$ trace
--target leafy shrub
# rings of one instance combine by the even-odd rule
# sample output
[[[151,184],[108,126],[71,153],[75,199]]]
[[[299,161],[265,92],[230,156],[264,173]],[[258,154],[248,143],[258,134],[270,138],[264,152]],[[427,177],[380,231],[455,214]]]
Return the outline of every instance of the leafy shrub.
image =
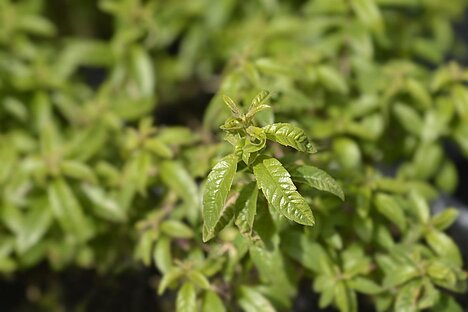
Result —
[[[358,294],[365,295],[378,311],[461,310],[452,293],[465,293],[467,276],[458,247],[444,231],[455,221],[458,211],[449,208],[433,216],[429,204],[443,193],[452,193],[457,187],[458,172],[444,147],[450,141],[468,158],[468,70],[456,62],[456,55],[466,49],[457,42],[451,26],[467,6],[464,0],[350,0],[270,1],[198,0],[186,1],[99,1],[99,12],[113,21],[111,37],[105,40],[83,30],[83,23],[76,18],[71,38],[63,33],[60,19],[53,22],[44,15],[54,4],[36,0],[0,1],[0,213],[0,271],[5,275],[13,275],[45,262],[56,271],[75,266],[113,273],[126,266],[155,266],[158,271],[158,293],[178,292],[174,304],[178,311],[220,311],[231,310],[258,311],[291,310],[300,280],[312,280],[313,290],[320,295],[319,307],[333,306],[342,311],[358,311]],[[173,126],[157,123],[159,107],[174,107],[204,93],[215,93],[204,114],[203,124],[194,122]],[[80,2],[71,8],[85,13],[96,12],[95,3]],[[102,82],[92,83],[85,77],[92,70],[106,73]],[[219,125],[225,133],[222,141]]]

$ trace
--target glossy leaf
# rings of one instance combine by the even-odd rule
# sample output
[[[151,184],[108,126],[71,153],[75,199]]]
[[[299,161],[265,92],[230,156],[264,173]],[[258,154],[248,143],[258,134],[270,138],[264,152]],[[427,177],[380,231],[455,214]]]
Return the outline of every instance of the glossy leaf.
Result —
[[[221,216],[234,176],[236,172],[238,159],[233,153],[223,158],[214,166],[207,179],[203,197],[203,210],[204,226],[208,233],[213,233],[217,223]]]
[[[305,200],[296,190],[296,188],[291,179],[290,175],[278,160],[265,156],[257,159],[253,166],[253,170],[259,187],[263,192],[270,205],[287,218],[298,223],[306,225],[315,225],[315,219],[309,206]]]
[[[283,145],[292,147],[300,151],[312,153],[316,152],[316,150],[312,143],[309,140],[303,130],[290,124],[284,123],[275,123],[262,128],[265,132],[267,139],[277,142]]]

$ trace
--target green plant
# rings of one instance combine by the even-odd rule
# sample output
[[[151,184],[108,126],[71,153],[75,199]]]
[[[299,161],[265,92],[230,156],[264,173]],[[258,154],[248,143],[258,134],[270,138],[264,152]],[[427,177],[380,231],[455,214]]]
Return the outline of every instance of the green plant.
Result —
[[[269,93],[264,90],[254,98],[246,113],[242,113],[240,109],[230,97],[224,96],[224,101],[231,111],[234,117],[227,120],[221,128],[227,132],[225,139],[235,147],[235,152],[225,157],[212,169],[207,179],[203,201],[204,233],[204,241],[209,240],[228,223],[234,217],[241,233],[251,234],[255,218],[258,192],[257,188],[261,189],[268,203],[276,213],[300,224],[313,226],[315,222],[312,212],[306,200],[296,191],[296,187],[291,179],[306,183],[315,188],[333,193],[344,200],[344,194],[340,187],[327,173],[313,166],[299,166],[294,168],[292,174],[285,169],[279,160],[263,154],[267,139],[303,152],[317,152],[307,138],[303,130],[287,123],[270,124],[261,128],[254,126],[253,120],[256,114],[270,107],[264,103]],[[244,168],[239,168],[240,171],[253,173],[256,181],[248,184],[226,202],[237,168],[237,163],[241,158],[244,163]]]
[[[300,285],[309,285],[319,296],[319,308],[332,306],[342,311],[365,310],[369,305],[379,311],[461,310],[453,294],[466,292],[467,273],[458,247],[445,231],[456,219],[458,211],[450,207],[434,216],[430,204],[442,194],[454,193],[460,175],[445,146],[449,144],[468,157],[468,70],[456,59],[466,51],[451,28],[467,6],[465,0],[359,0],[249,1],[220,0],[162,1],[115,0],[67,2],[70,7],[57,7],[60,1],[4,1],[0,1],[0,271],[2,276],[14,278],[43,264],[56,273],[76,267],[107,276],[148,267],[154,268],[149,278],[160,293],[178,294],[159,297],[165,310],[194,311],[291,311]],[[50,311],[64,308],[63,290],[54,272],[47,272],[47,280],[59,286],[44,286],[31,304]],[[200,101],[207,105],[203,118],[188,110]],[[167,116],[177,117],[178,125],[170,125]],[[53,15],[62,12],[66,19]]]

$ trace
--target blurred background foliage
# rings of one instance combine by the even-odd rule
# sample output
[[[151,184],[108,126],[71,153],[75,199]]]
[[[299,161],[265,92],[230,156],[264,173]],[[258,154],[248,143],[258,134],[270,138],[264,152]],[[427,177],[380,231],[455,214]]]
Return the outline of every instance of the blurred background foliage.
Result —
[[[407,311],[430,308],[440,312],[460,309],[452,294],[465,292],[466,277],[459,248],[445,231],[460,212],[453,208],[432,215],[430,203],[444,195],[463,192],[458,183],[467,179],[455,162],[468,158],[468,78],[466,46],[454,30],[468,7],[466,0],[330,0],[288,1],[266,0],[245,1],[223,0],[160,1],[126,0],[80,1],[0,0],[0,272],[7,297],[6,310],[141,310],[148,309],[194,311],[193,304],[208,311],[238,311],[302,311],[331,306],[345,312],[367,309]],[[254,229],[271,248],[261,249],[230,224],[210,245],[201,242],[200,193],[209,168],[230,149],[221,139],[219,127],[230,114],[220,98],[225,93],[244,106],[262,89],[270,90],[273,110],[260,113],[259,123],[291,122],[303,127],[319,148],[319,154],[303,160],[325,169],[341,182],[347,198],[344,203],[309,188],[302,189],[317,217],[317,226],[311,230],[259,212]],[[299,158],[288,149],[273,145],[270,152],[286,160]]]

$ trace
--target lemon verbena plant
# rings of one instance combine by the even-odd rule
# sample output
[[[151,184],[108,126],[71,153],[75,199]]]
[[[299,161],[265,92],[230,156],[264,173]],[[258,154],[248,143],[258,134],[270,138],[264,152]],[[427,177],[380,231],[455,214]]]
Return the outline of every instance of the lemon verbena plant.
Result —
[[[295,183],[306,183],[315,188],[332,193],[344,200],[344,195],[340,186],[333,178],[324,171],[316,167],[308,165],[291,166],[289,171],[283,165],[280,160],[268,154],[265,149],[268,140],[307,153],[315,153],[316,149],[303,130],[289,123],[275,123],[260,127],[256,126],[255,115],[265,109],[270,109],[269,105],[265,104],[269,95],[269,91],[261,91],[252,101],[245,114],[229,96],[223,96],[224,102],[229,108],[233,116],[227,120],[221,127],[225,132],[225,139],[234,146],[234,151],[220,160],[213,168],[208,176],[203,197],[203,241],[209,240],[232,220],[242,233],[250,235],[254,232],[254,221],[256,213],[259,188],[270,209],[290,220],[303,225],[313,226],[315,222],[313,213],[308,203],[298,191]],[[243,176],[243,181],[237,190],[231,190],[236,173]]]

